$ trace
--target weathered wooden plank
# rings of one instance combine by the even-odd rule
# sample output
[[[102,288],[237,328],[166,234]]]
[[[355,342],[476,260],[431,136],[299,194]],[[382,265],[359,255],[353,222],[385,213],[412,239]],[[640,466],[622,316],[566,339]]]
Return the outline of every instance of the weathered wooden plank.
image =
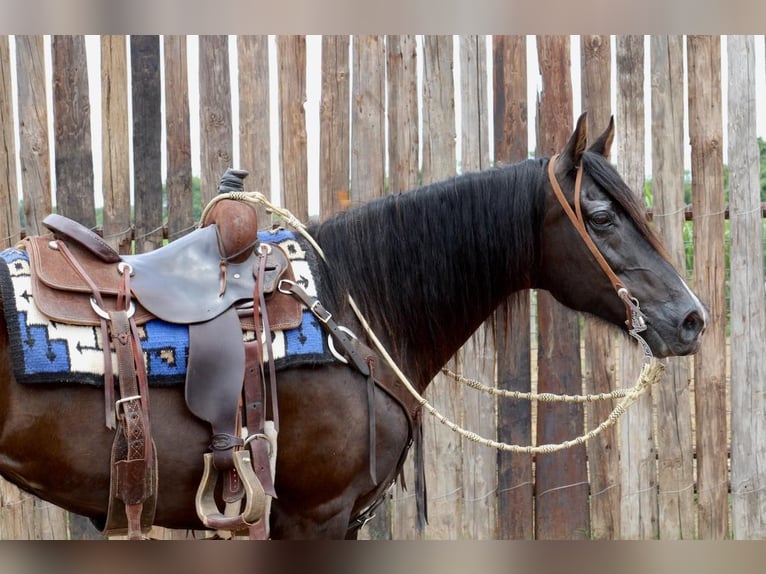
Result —
[[[16,176],[16,152],[12,104],[12,98],[10,45],[8,36],[0,36],[0,166],[4,166],[0,173],[0,248],[10,247],[18,242],[20,238],[19,203]],[[67,538],[66,515],[64,511],[25,492],[3,479],[0,479],[0,535],[3,540],[38,540],[63,539]]]
[[[389,164],[389,193],[397,193],[414,188],[418,182],[418,148],[419,136],[418,131],[416,39],[413,35],[387,36],[388,116],[389,133],[388,142]]]
[[[21,183],[24,200],[25,230],[26,234],[41,234],[47,230],[40,223],[52,210],[52,204],[47,105],[43,36],[15,36],[17,81],[20,160],[21,166]]]
[[[279,76],[280,128],[280,149],[282,205],[291,211],[300,221],[308,220],[308,194],[307,141],[304,105],[306,101],[306,45],[305,36],[277,36]]]
[[[463,172],[476,171],[488,168],[490,164],[488,135],[487,84],[487,63],[486,36],[480,35],[459,36],[460,60],[461,128],[461,163]]]
[[[271,198],[271,171],[270,92],[268,35],[246,35],[237,37],[237,43],[239,74],[239,166],[249,172],[245,185],[245,189],[258,191]],[[268,227],[269,218],[264,209],[259,211],[259,228]]]
[[[540,539],[585,539],[589,532],[588,486],[585,450],[582,445],[561,451],[538,456],[536,468],[536,537]],[[538,359],[538,391],[543,392],[578,394],[582,389],[579,320],[578,315],[562,306],[548,292],[540,291],[538,295],[539,342]],[[573,121],[571,76],[570,71],[570,41],[568,36],[537,36],[538,58],[542,80],[542,90],[538,102],[538,156],[549,156],[560,151],[570,135]],[[583,409],[581,405],[546,403],[538,406],[537,439],[538,444],[555,443],[580,435],[583,430]]]
[[[456,169],[454,83],[452,71],[453,63],[453,40],[451,36],[425,36],[423,51],[423,182],[431,182],[454,175]],[[461,442],[458,436],[429,415],[424,420],[424,433],[429,522],[424,534],[429,539],[457,539],[461,536],[462,510],[461,506],[462,468]],[[462,392],[458,386],[451,383],[441,374],[436,377],[427,390],[426,398],[451,420],[459,420],[462,410]]]
[[[364,203],[374,198],[381,197],[385,192],[385,52],[384,36],[367,35],[363,36],[355,35],[353,39],[352,63],[353,69],[351,119],[352,138],[351,165],[351,199],[353,203]]]
[[[493,85],[495,162],[507,164],[527,159],[528,151],[526,36],[493,36]],[[502,389],[524,392],[531,392],[530,292],[524,291],[513,295],[496,314],[497,386]],[[534,538],[532,456],[499,451],[497,455],[498,474],[497,525],[496,537],[502,539],[530,539]],[[497,407],[498,440],[511,444],[532,444],[532,404],[528,401],[499,400]]]
[[[349,95],[350,91],[349,37],[340,35],[327,35],[322,37],[322,90],[320,106],[320,217],[324,219],[348,206],[350,179],[349,171],[350,155],[349,149],[350,129]]]
[[[418,128],[416,38],[411,35],[386,36],[388,115],[389,193],[398,193],[415,187],[418,182]],[[411,451],[404,466],[405,481],[410,490],[404,490],[398,480],[393,490],[392,515],[393,539],[415,538],[418,534],[415,527],[417,515],[414,494],[413,460]]]
[[[102,187],[104,200],[103,211],[103,234],[105,241],[119,252],[125,254],[130,253],[132,247],[130,181],[128,110],[128,89],[127,50],[125,36],[110,35],[101,37],[101,103],[102,125]]]
[[[728,137],[730,222],[731,380],[731,407],[736,416],[732,416],[731,457],[731,490],[733,535],[735,539],[763,539],[766,535],[766,476],[763,471],[766,461],[766,422],[763,415],[766,410],[766,358],[763,351],[766,343],[766,315],[764,295],[763,244],[761,240],[763,227],[760,211],[760,177],[756,122],[755,48],[753,36],[730,35],[727,39],[728,62],[738,62],[728,68]]]
[[[192,230],[194,224],[191,155],[190,109],[189,111],[187,59],[187,38],[182,36],[165,35],[163,43],[164,52],[165,96],[165,115],[167,168],[166,179],[168,239],[172,241]]]
[[[90,127],[90,108],[84,36],[65,36],[57,35],[52,38],[53,60],[54,138],[57,212],[90,227],[96,226],[94,191],[94,179]]]
[[[685,246],[683,233],[685,201],[684,197],[683,130],[683,38],[677,36],[652,36],[650,40],[651,54],[651,96],[652,188],[655,226],[662,238],[673,263],[682,275],[686,276]],[[659,535],[661,539],[692,539],[695,529],[693,459],[690,386],[690,366],[688,358],[670,358],[667,364],[663,382],[653,390],[656,401],[658,469],[658,499]]]
[[[621,419],[621,454],[622,474],[621,537],[629,539],[652,539],[657,537],[657,484],[656,453],[654,444],[653,402],[650,391],[641,397]],[[617,73],[618,91],[621,95],[617,102],[618,156],[618,168],[624,180],[642,202],[645,177],[644,76],[644,36],[617,36]],[[621,343],[621,386],[629,387],[634,385],[641,370],[642,350],[631,340],[623,335]]]
[[[459,37],[460,63],[461,132],[461,163],[463,173],[489,168],[489,156],[487,94],[487,61],[486,36],[472,35]],[[495,537],[495,494],[497,487],[496,451],[463,438],[463,522],[461,530],[466,537],[472,539],[491,539]],[[493,320],[482,324],[457,354],[461,372],[466,376],[494,387],[495,375],[495,346],[492,334]],[[463,411],[464,426],[485,437],[496,437],[495,398],[466,388],[464,392]]]
[[[695,214],[694,227],[694,287],[710,309],[710,323],[699,352],[694,358],[695,420],[705,423],[696,425],[698,503],[698,534],[700,539],[722,539],[728,537],[728,489],[726,413],[726,373],[724,348],[726,341],[725,259],[724,252],[724,201],[722,147],[721,57],[720,37],[704,36],[687,36],[689,137],[691,143],[692,201]]]
[[[162,246],[163,238],[162,229],[163,217],[161,163],[161,93],[159,36],[130,36],[133,123],[133,166],[135,197],[135,252],[140,253],[152,250]]]
[[[226,35],[201,35],[199,39],[200,128],[201,132],[200,142],[201,166],[201,204],[203,208],[218,192],[218,183],[228,167],[232,167],[233,157],[231,90],[229,68],[229,41]]]
[[[4,166],[0,173],[0,245],[2,249],[16,244],[20,239],[20,227],[18,193],[16,177],[16,152],[13,117],[10,51],[8,36],[0,36],[0,166]]]
[[[620,499],[621,495],[618,432],[614,426],[587,443],[591,498],[591,537],[595,539],[610,539],[619,538],[620,528]],[[589,140],[593,141],[607,127],[611,113],[611,44],[609,36],[589,35],[580,37],[582,109],[588,113],[587,123]],[[582,335],[584,344],[584,388],[586,393],[608,393],[617,386],[616,330],[602,321],[586,316]],[[585,405],[585,415],[588,429],[593,428],[606,419],[614,406],[614,401],[599,401]]]

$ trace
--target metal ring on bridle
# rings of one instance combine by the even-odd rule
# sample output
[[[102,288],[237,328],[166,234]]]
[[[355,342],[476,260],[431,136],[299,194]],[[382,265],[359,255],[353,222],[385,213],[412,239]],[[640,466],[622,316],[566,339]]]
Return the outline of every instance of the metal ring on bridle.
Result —
[[[333,336],[330,334],[328,334],[328,346],[331,353],[337,360],[345,364],[348,364],[348,359],[339,353],[337,351],[334,345]],[[337,328],[340,332],[341,331],[356,341],[357,336],[350,330],[344,326],[339,325]]]

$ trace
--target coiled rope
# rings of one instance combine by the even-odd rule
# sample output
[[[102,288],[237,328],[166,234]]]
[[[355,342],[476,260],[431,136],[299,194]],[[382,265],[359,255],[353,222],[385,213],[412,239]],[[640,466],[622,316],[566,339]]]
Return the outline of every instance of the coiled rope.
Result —
[[[520,393],[488,387],[478,382],[458,375],[447,369],[444,371],[470,387],[499,396],[528,400],[570,402],[587,402],[617,398],[621,399],[605,420],[595,428],[576,438],[559,443],[533,446],[515,445],[486,438],[464,428],[442,415],[419,393],[401,370],[378,338],[361,312],[353,298],[349,295],[348,302],[367,335],[383,358],[421,407],[443,424],[461,436],[473,442],[502,451],[527,454],[546,454],[566,449],[586,442],[614,425],[627,409],[633,404],[652,386],[660,381],[666,366],[653,357],[644,363],[636,385],[630,389],[619,389],[609,393],[582,396],[572,395],[559,395],[548,393]],[[324,252],[307,230],[305,225],[288,210],[274,205],[260,192],[245,192],[235,191],[216,195],[205,208],[201,217],[201,222],[216,202],[225,199],[233,199],[263,206],[270,213],[275,214],[304,237],[326,263],[327,262]]]

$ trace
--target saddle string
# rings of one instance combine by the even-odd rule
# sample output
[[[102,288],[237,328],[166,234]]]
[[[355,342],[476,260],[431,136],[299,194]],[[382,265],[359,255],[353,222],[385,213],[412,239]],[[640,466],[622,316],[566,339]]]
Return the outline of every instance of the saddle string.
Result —
[[[415,388],[390,355],[383,344],[376,335],[351,295],[349,293],[348,302],[367,335],[383,358],[421,407],[454,432],[473,442],[503,451],[527,454],[538,454],[551,453],[584,443],[615,424],[629,406],[636,402],[649,388],[661,380],[665,366],[653,357],[644,355],[647,360],[643,366],[635,387],[629,389],[605,420],[592,430],[576,438],[556,444],[533,445],[517,445],[486,438],[462,427],[437,411]],[[261,192],[232,192],[218,194],[206,207],[201,220],[216,200],[236,199],[262,205],[270,212],[275,213],[304,237],[324,261],[327,261],[324,252],[308,231],[305,225],[288,210],[274,205]],[[634,337],[641,338],[637,334],[631,333]]]

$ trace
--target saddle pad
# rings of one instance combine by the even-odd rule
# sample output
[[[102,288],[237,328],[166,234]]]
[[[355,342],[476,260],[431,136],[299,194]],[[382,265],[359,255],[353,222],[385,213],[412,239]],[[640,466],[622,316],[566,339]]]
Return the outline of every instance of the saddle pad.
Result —
[[[17,380],[23,383],[55,383],[72,382],[99,385],[103,385],[103,345],[100,329],[94,326],[69,325],[51,320],[37,309],[31,291],[29,259],[27,250],[13,248],[0,252],[0,282],[14,373]],[[153,387],[184,383],[188,357],[188,326],[153,319],[139,326],[139,330],[150,382]],[[327,337],[313,314],[304,307],[302,323],[296,328],[272,332],[272,346],[277,370],[300,364],[321,364],[335,361],[327,348]],[[263,233],[263,241],[280,244],[290,259],[297,281],[312,295],[317,296],[319,291],[314,274],[315,263],[313,250],[305,248],[304,242],[289,231],[280,229]],[[243,340],[252,340],[256,333],[246,329],[243,333]],[[113,352],[113,366],[118,365]]]

